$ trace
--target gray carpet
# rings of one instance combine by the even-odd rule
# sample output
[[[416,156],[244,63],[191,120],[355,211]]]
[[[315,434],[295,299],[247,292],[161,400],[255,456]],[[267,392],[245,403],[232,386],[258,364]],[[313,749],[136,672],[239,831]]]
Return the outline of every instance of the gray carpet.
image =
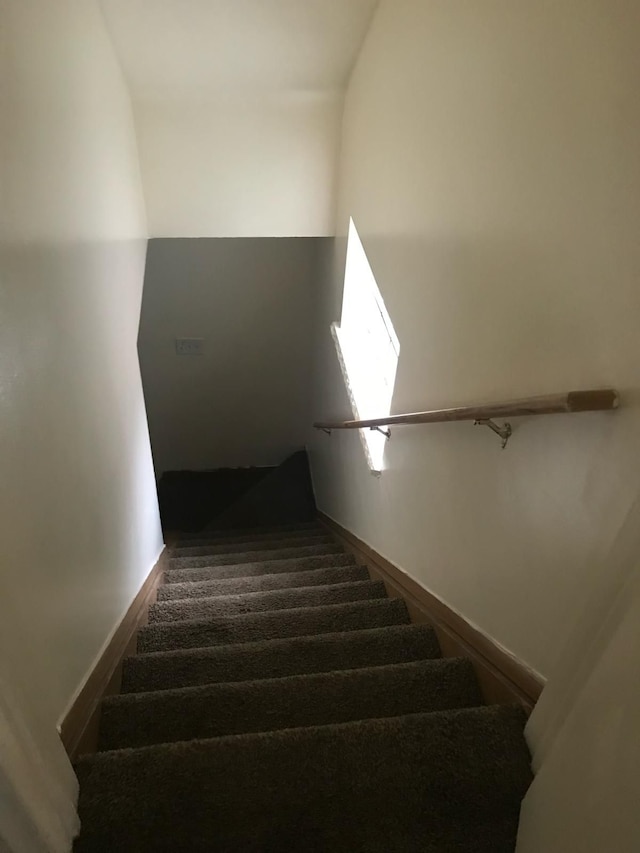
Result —
[[[355,558],[349,554],[337,552],[337,553],[318,556],[297,557],[286,559],[268,559],[229,565],[221,565],[205,567],[171,568],[165,572],[165,579],[166,583],[205,581],[216,579],[250,577],[267,574],[304,571],[320,568],[325,568],[355,565]]]
[[[239,534],[235,536],[204,534],[187,538],[180,538],[172,547],[177,549],[193,547],[220,546],[220,545],[231,546],[236,550],[244,548],[246,544],[258,541],[269,545],[274,542],[286,542],[293,545],[304,540],[330,537],[326,530],[312,528],[303,530],[287,530],[276,532],[258,532]]]
[[[149,623],[197,619],[205,619],[256,612],[280,610],[306,606],[311,607],[363,600],[385,598],[385,584],[368,580],[327,585],[252,592],[242,594],[172,600],[158,603],[149,608]]]
[[[282,537],[272,538],[253,538],[243,542],[207,543],[196,543],[192,544],[180,543],[171,549],[171,557],[180,557],[227,554],[237,552],[239,549],[244,552],[287,549],[291,548],[308,547],[319,545],[335,544],[327,534],[318,534],[301,537],[286,537],[283,533]]]
[[[123,692],[142,692],[197,685],[283,677],[300,674],[353,669],[436,658],[440,656],[440,650],[433,628],[407,624],[387,627],[218,646],[183,650],[174,650],[131,656],[124,661],[122,687]]]
[[[406,606],[401,599],[379,599],[321,606],[299,608],[177,622],[157,622],[141,628],[138,635],[138,651],[142,653],[177,648],[190,648],[227,643],[242,643],[260,640],[385,626],[409,623],[409,618]]]
[[[522,736],[523,716],[517,709],[499,707],[439,712],[158,745],[139,749],[104,752],[80,760],[77,767],[80,784],[80,813],[84,823],[76,851],[239,851],[292,851],[398,853],[421,850],[477,852],[478,830],[494,820],[491,853],[513,853],[520,801],[530,781],[529,758]]]
[[[341,549],[336,543],[329,543],[323,542],[322,544],[304,545],[296,545],[289,547],[259,550],[240,551],[192,556],[171,556],[169,563],[171,569],[184,569],[214,566],[224,566],[255,562],[274,560],[295,559],[340,553]]]
[[[253,732],[335,723],[368,718],[398,716],[407,714],[478,705],[481,699],[470,662],[465,659],[450,658],[323,673],[298,675],[281,678],[218,684],[142,693],[132,693],[111,697],[103,702],[100,749],[105,750]]]
[[[485,707],[469,660],[441,657],[434,631],[427,625],[411,625],[404,601],[386,598],[384,584],[369,580],[367,571],[332,544],[310,544],[309,525],[288,529],[229,532],[192,545],[199,551],[174,560],[149,614],[150,623],[139,631],[137,653],[124,661],[121,694],[103,700],[98,752],[79,759],[81,834],[73,849],[78,853],[214,851],[232,853],[514,853],[519,806],[531,778],[522,710],[508,706]]]
[[[263,526],[248,528],[214,530],[203,530],[197,533],[190,533],[180,537],[180,545],[232,542],[237,543],[254,540],[258,537],[262,539],[292,538],[326,534],[326,529],[314,521],[306,524],[287,525],[268,527]]]
[[[230,595],[288,588],[317,586],[325,584],[332,584],[368,580],[370,575],[364,566],[350,566],[284,573],[276,573],[249,577],[229,578],[208,581],[172,583],[163,584],[158,591],[158,602],[180,599],[206,597],[220,595]]]

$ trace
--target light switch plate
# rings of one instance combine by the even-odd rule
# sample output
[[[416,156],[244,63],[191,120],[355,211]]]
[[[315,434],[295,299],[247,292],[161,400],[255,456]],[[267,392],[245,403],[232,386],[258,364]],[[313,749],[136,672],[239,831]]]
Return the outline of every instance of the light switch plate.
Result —
[[[203,354],[204,338],[176,338],[175,343],[176,355],[189,355],[191,356]]]

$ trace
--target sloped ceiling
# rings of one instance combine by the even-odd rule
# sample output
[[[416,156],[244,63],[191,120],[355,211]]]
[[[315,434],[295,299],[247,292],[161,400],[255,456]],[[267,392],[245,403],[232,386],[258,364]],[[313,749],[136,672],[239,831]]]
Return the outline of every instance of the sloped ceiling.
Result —
[[[132,96],[150,235],[155,237],[326,236],[335,232],[335,182],[344,92],[379,0],[101,0],[104,14]]]
[[[379,0],[102,0],[103,10],[134,99],[208,97],[239,90],[322,92],[343,90]]]

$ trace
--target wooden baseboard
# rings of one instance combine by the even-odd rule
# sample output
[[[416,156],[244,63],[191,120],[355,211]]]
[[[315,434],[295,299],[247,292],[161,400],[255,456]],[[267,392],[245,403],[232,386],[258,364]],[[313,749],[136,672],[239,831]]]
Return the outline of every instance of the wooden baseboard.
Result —
[[[534,673],[407,574],[324,513],[318,511],[318,519],[363,564],[367,566],[372,578],[383,580],[390,596],[403,598],[406,602],[412,621],[416,623],[430,623],[436,631],[444,657],[465,656],[472,660],[486,703],[520,703],[528,712],[532,710],[544,686],[544,682]]]
[[[107,646],[90,673],[84,685],[61,723],[60,736],[67,753],[72,761],[82,754],[96,751],[101,699],[105,696],[119,693],[123,658],[128,654],[135,653],[136,634],[139,628],[146,623],[149,605],[155,601],[158,587],[162,581],[168,556],[165,548],[134,599]]]

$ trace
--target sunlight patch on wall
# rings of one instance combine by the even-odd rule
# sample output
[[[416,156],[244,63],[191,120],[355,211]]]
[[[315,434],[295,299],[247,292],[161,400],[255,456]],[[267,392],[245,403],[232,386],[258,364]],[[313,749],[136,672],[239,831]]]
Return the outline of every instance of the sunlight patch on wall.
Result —
[[[384,417],[390,413],[400,348],[399,342],[353,220],[351,218],[349,228],[341,323],[331,325],[345,382],[355,418],[364,419]],[[367,429],[360,431],[370,468],[376,472],[382,471],[386,439],[381,433]]]

